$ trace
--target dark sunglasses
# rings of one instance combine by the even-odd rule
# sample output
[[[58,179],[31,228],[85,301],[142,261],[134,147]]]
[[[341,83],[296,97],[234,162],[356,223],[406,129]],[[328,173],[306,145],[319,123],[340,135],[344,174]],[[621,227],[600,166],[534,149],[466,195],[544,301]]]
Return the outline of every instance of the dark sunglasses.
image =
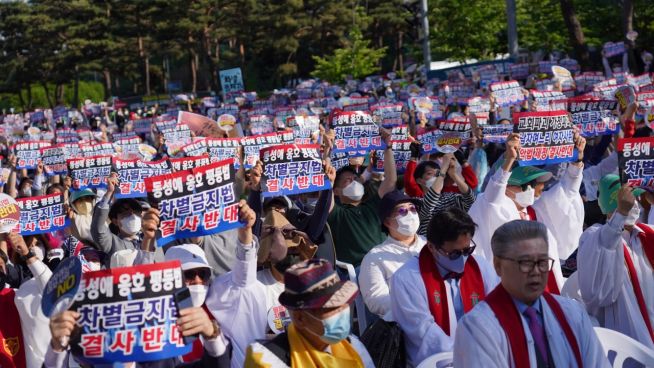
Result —
[[[456,250],[448,252],[445,251],[441,248],[434,245],[432,245],[433,247],[437,249],[437,251],[447,257],[451,260],[455,260],[461,257],[462,256],[470,256],[474,251],[476,247],[476,244],[471,240],[472,245],[464,249],[460,250]]]
[[[397,215],[404,216],[405,216],[410,212],[415,214],[416,212],[417,214],[417,210],[415,206],[410,206],[408,207],[403,207],[399,208],[395,211]]]
[[[191,269],[184,271],[184,277],[186,281],[190,281],[195,280],[196,276],[200,277],[201,280],[205,281],[209,280],[211,276],[211,272],[210,269],[206,268],[194,268],[196,269]]]

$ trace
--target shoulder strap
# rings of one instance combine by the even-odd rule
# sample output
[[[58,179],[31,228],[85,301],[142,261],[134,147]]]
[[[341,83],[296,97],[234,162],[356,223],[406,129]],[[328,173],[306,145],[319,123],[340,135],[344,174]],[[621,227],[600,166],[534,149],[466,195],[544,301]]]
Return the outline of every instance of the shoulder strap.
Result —
[[[559,304],[551,294],[545,291],[543,294],[544,299],[545,299],[555,315],[559,324],[563,330],[565,335],[572,350],[575,356],[576,361],[579,368],[583,368],[583,363],[578,343],[574,334],[566,318],[564,313]]]
[[[263,340],[259,341],[265,348],[269,350],[290,368],[291,364],[290,345],[287,333],[285,332],[276,336],[270,340]]]

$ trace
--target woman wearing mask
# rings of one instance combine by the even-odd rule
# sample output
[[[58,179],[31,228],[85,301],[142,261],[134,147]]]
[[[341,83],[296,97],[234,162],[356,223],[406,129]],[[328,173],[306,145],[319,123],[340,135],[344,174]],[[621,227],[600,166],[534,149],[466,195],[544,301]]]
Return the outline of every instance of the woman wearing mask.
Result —
[[[385,241],[374,248],[363,258],[359,279],[363,299],[370,311],[388,321],[394,321],[390,311],[390,280],[394,273],[409,259],[418,255],[425,243],[425,239],[417,233],[420,221],[414,201],[403,193],[397,190],[388,193],[382,198],[379,208],[379,217],[382,221],[382,230],[388,235]]]
[[[79,240],[89,244],[92,243],[91,227],[93,211],[96,203],[96,195],[91,189],[85,189],[80,191],[73,191],[69,197],[70,207],[70,211],[69,215],[72,221],[71,232],[73,236]]]

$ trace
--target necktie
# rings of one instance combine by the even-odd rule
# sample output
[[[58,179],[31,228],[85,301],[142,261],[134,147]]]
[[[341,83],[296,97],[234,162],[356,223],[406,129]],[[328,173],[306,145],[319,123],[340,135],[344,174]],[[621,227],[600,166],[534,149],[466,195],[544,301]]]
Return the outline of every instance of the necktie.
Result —
[[[539,321],[536,308],[531,307],[527,307],[524,314],[528,321],[528,325],[536,346],[537,351],[547,367],[548,363],[547,344],[544,328]]]
[[[459,280],[463,275],[463,273],[449,272],[444,276],[445,281],[446,280],[453,279]]]

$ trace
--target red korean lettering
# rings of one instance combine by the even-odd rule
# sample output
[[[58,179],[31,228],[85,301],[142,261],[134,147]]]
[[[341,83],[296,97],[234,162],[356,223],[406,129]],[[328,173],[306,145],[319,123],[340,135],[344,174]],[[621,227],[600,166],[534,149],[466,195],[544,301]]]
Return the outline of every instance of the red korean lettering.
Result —
[[[299,176],[297,179],[297,185],[299,189],[307,189],[310,185],[310,180],[309,176]]]
[[[176,232],[177,219],[170,219],[172,220],[167,220],[161,221],[160,228],[162,238],[168,237],[174,235]]]
[[[215,210],[204,213],[203,218],[204,228],[207,230],[213,229],[217,227],[220,222],[220,210]]]
[[[80,345],[82,349],[83,355],[86,357],[104,357],[104,343],[105,333],[96,333],[94,334],[83,334],[81,338]]]
[[[183,231],[188,230],[194,233],[197,229],[199,224],[199,216],[197,215],[192,215],[184,218],[184,219],[181,226],[180,227],[180,231]]]
[[[154,352],[161,351],[165,344],[163,337],[164,337],[164,326],[160,326],[144,327],[141,331],[141,343],[144,352]]]
[[[320,174],[312,176],[311,181],[313,186],[317,186],[321,187],[325,185],[325,175],[323,174]]]
[[[291,190],[294,188],[295,182],[295,178],[293,177],[286,177],[282,179],[282,189]]]
[[[113,343],[108,348],[110,352],[122,351],[126,355],[132,354],[134,345],[136,340],[134,330],[122,330],[116,332]]]

